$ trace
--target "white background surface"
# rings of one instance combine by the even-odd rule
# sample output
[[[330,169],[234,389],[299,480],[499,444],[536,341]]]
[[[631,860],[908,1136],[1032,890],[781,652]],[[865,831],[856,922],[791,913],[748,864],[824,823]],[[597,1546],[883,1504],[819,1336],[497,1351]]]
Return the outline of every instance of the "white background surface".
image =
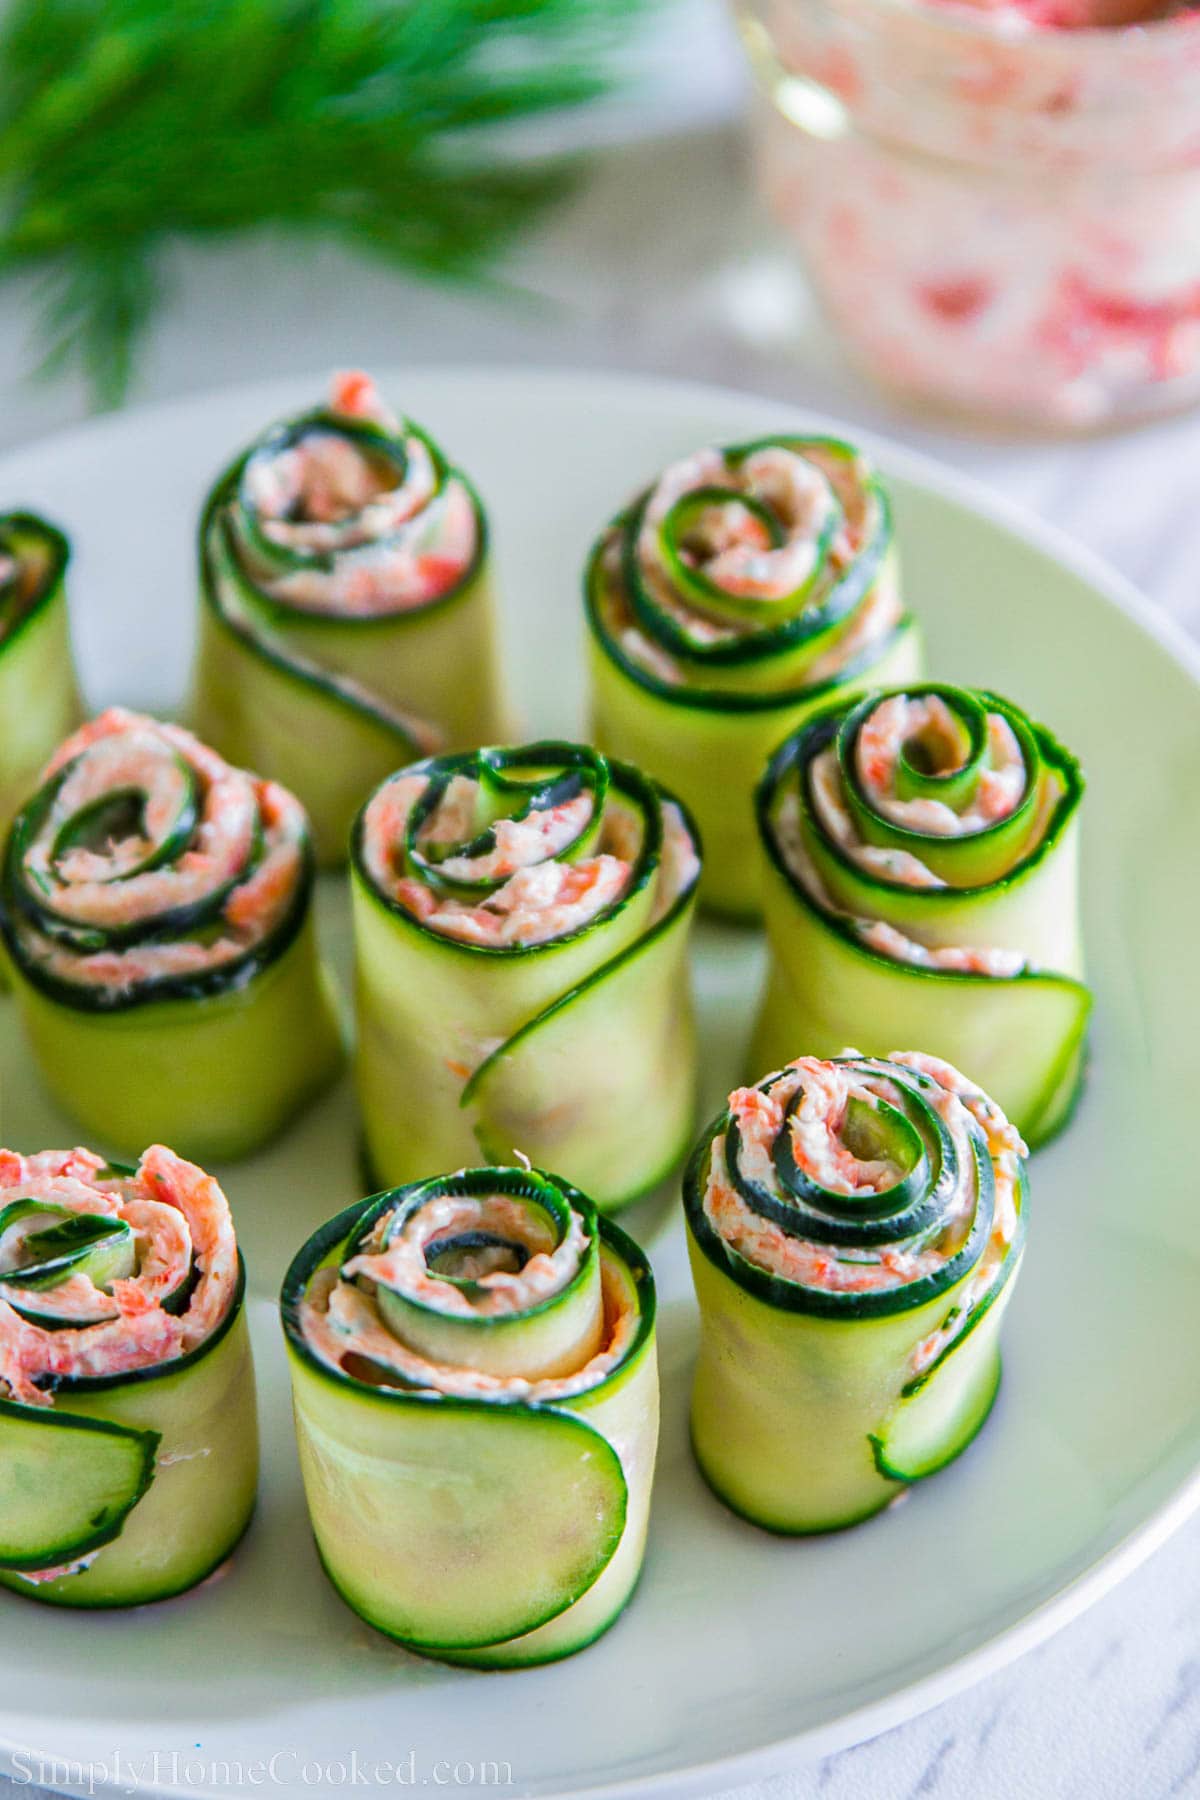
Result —
[[[623,368],[693,376],[799,401],[888,432],[987,479],[1101,551],[1193,630],[1200,627],[1200,418],[1177,420],[1119,437],[1056,445],[970,438],[895,414],[843,372],[750,199],[740,137],[728,118],[737,97],[736,52],[707,0],[690,0],[685,55],[664,54],[659,78],[634,116],[643,141],[621,147],[632,115],[616,111],[604,125],[608,143],[581,196],[525,245],[511,271],[538,297],[507,307],[398,280],[379,269],[263,244],[178,258],[175,297],[145,356],[137,398],[158,398],[243,379],[347,364],[496,361]],[[906,1796],[1143,1800],[1200,1793],[1200,1523],[1196,1520],[1114,1594],[1033,1655],[937,1710],[866,1745],[739,1794],[739,1800],[906,1800]],[[68,386],[38,391],[23,383],[31,358],[25,293],[0,290],[0,445],[15,444],[82,415],[83,397]],[[1194,960],[1179,975],[1197,983]]]

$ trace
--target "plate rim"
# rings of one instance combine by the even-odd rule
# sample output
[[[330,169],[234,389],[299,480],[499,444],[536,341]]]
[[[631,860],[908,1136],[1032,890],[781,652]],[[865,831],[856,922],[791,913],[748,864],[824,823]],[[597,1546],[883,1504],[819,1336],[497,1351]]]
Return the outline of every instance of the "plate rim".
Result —
[[[601,390],[628,404],[757,406],[804,429],[845,434],[872,456],[886,473],[976,515],[1068,570],[1160,647],[1200,691],[1200,646],[1180,624],[1099,553],[1018,500],[927,452],[802,403],[725,384],[617,369],[492,362],[430,362],[382,364],[375,376],[382,386],[402,391],[406,382],[527,390],[564,399],[584,389]],[[868,1740],[947,1701],[1051,1638],[1134,1572],[1200,1509],[1200,1452],[1191,1468],[1150,1512],[1084,1569],[1021,1617],[939,1668],[824,1723],[771,1739],[757,1746],[675,1769],[572,1788],[570,1800],[633,1800],[633,1796],[693,1795],[760,1780]],[[64,445],[137,431],[141,425],[231,402],[261,404],[265,415],[291,404],[289,396],[322,387],[329,374],[327,370],[220,383],[59,425],[0,452],[0,486],[7,481],[10,467]],[[218,1789],[157,1781],[136,1791],[178,1800],[212,1800]],[[0,1731],[0,1773],[12,1775],[16,1756],[56,1758]],[[124,1792],[119,1777],[60,1790],[73,1793]]]

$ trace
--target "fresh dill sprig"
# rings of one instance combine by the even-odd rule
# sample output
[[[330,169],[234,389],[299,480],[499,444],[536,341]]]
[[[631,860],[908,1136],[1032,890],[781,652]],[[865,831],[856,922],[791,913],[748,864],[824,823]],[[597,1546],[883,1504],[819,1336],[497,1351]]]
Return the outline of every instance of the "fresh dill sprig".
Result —
[[[587,102],[606,90],[607,54],[649,0],[15,0],[0,19],[0,276],[38,273],[45,372],[82,369],[98,405],[116,405],[127,390],[139,341],[163,296],[165,247],[179,238],[213,238],[270,227],[331,237],[412,270],[446,278],[476,277],[507,239],[564,186],[565,168],[500,154],[502,128]]]

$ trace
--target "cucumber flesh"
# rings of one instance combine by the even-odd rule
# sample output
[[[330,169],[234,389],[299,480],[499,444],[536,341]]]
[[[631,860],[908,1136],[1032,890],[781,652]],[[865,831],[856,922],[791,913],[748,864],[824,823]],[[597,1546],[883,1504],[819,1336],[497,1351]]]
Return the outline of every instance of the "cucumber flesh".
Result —
[[[581,1420],[554,1409],[504,1409],[472,1402],[413,1402],[407,1398],[395,1405],[375,1400],[363,1414],[352,1483],[345,1480],[346,1442],[327,1441],[318,1418],[307,1408],[298,1413],[301,1460],[319,1552],[342,1597],[374,1627],[412,1647],[431,1652],[484,1649],[529,1632],[564,1612],[594,1585],[618,1550],[625,1526],[628,1494],[620,1459],[605,1438]]]
[[[461,1097],[487,1159],[504,1164],[517,1148],[539,1168],[564,1168],[604,1213],[618,1210],[653,1188],[678,1161],[694,1127],[694,1025],[687,993],[686,946],[692,907],[685,900],[637,942],[521,1028],[476,1070]],[[621,1053],[613,1055],[614,1020],[621,1020]],[[614,1118],[624,1121],[619,1134],[609,1128]],[[561,1104],[564,1093],[573,1099],[569,1109]]]
[[[0,1569],[19,1571],[51,1568],[77,1560],[112,1541],[153,1480],[159,1435],[156,1431],[135,1430],[101,1420],[0,1401]]]
[[[889,1479],[912,1483],[941,1470],[965,1450],[981,1429],[993,1406],[1000,1384],[1001,1364],[997,1346],[990,1333],[973,1333],[937,1367],[929,1379],[901,1400],[880,1434],[871,1440],[878,1472]]]

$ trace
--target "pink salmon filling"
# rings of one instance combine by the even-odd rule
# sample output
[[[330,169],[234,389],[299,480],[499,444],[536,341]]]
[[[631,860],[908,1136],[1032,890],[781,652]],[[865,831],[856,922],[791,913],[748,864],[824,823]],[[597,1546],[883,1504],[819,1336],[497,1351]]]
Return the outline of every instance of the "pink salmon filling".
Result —
[[[598,1348],[569,1373],[531,1379],[435,1362],[397,1338],[380,1318],[372,1286],[366,1290],[354,1277],[383,1285],[451,1318],[489,1318],[520,1313],[565,1290],[578,1271],[591,1243],[582,1220],[575,1213],[561,1242],[555,1244],[551,1228],[518,1202],[502,1194],[472,1197],[449,1194],[422,1207],[387,1249],[379,1248],[387,1220],[376,1226],[376,1247],[353,1257],[343,1271],[328,1266],[315,1274],[300,1310],[301,1331],[315,1354],[331,1367],[377,1385],[397,1385],[451,1396],[501,1396],[547,1401],[579,1393],[597,1384],[618,1364],[633,1342],[638,1321],[634,1298],[619,1267],[604,1245],[600,1248],[602,1326]],[[438,1241],[483,1226],[532,1251],[519,1272],[496,1270],[477,1279],[481,1292],[470,1294],[435,1275],[426,1258]]]
[[[813,449],[803,455],[777,445],[754,452],[734,470],[719,449],[706,448],[664,470],[648,501],[636,548],[642,581],[658,606],[700,644],[717,643],[775,627],[769,616],[739,620],[731,616],[709,617],[677,589],[659,543],[658,528],[675,503],[697,488],[715,485],[730,491],[731,502],[706,510],[681,551],[682,559],[730,597],[783,602],[813,582],[813,604],[819,603],[824,583],[818,567],[818,543],[825,529],[834,526],[827,552],[829,577],[838,580],[864,546],[875,521],[874,503],[864,484],[866,465],[858,457],[848,464]],[[805,680],[815,684],[830,680],[885,639],[899,622],[903,610],[895,574],[887,563],[849,620],[805,671]],[[610,631],[624,653],[658,682],[683,685],[689,673],[672,652],[649,637],[636,620],[623,590],[621,542],[616,530],[601,550]],[[769,545],[763,524],[748,507],[735,504],[738,490],[771,506],[784,527],[784,543]]]
[[[76,927],[134,927],[144,922],[149,934],[160,915],[201,902],[227,888],[217,934],[83,952],[43,931],[22,915],[13,921],[25,955],[49,974],[73,984],[124,992],[161,977],[207,973],[242,957],[275,932],[293,904],[305,865],[308,831],[305,810],[287,789],[234,768],[185,730],[115,706],[65,739],[43,773],[43,783],[78,757],[42,827],[24,855],[24,875],[36,893],[52,893],[54,910]],[[59,825],[78,810],[127,786],[144,789],[147,797],[141,832],[109,843],[100,850],[71,849],[56,857],[54,847]],[[170,822],[180,762],[191,770],[200,791],[199,818],[190,844],[173,863],[136,872]],[[261,852],[254,862],[256,837],[261,837]]]
[[[791,1146],[798,1165],[824,1187],[847,1194],[877,1192],[893,1184],[899,1172],[885,1162],[862,1160],[842,1138],[848,1100],[896,1100],[897,1088],[885,1076],[864,1076],[853,1068],[803,1057],[788,1065],[785,1077],[764,1094],[759,1088],[742,1088],[730,1095],[729,1109],[741,1132],[742,1164],[748,1177],[775,1186],[772,1147],[783,1126],[787,1104],[800,1086],[805,1092],[791,1124]],[[723,1138],[714,1141],[703,1209],[722,1239],[754,1266],[798,1285],[826,1292],[875,1292],[900,1288],[938,1270],[960,1247],[972,1223],[974,1200],[970,1183],[962,1183],[949,1208],[945,1226],[936,1241],[916,1249],[883,1246],[873,1261],[838,1262],[829,1246],[792,1236],[748,1206],[729,1178]],[[895,1052],[887,1060],[929,1076],[939,1085],[932,1101],[954,1141],[962,1169],[973,1166],[966,1118],[974,1117],[983,1129],[995,1176],[994,1227],[987,1247],[963,1294],[963,1310],[989,1286],[1013,1239],[1017,1223],[1016,1189],[1025,1145],[997,1106],[947,1062],[918,1053]]]
[[[543,1230],[529,1208],[501,1193],[482,1197],[448,1194],[420,1208],[387,1248],[359,1254],[344,1267],[346,1276],[362,1275],[446,1313],[462,1317],[493,1316],[522,1311],[560,1291],[576,1272],[589,1241],[579,1214],[572,1214],[570,1226],[561,1243],[555,1245],[548,1224]],[[426,1252],[441,1239],[483,1227],[525,1245],[532,1252],[520,1272],[497,1270],[478,1278],[485,1294],[475,1299],[429,1271]]]
[[[439,598],[463,580],[479,552],[479,524],[475,503],[463,479],[451,474],[442,484],[428,446],[417,433],[405,429],[364,374],[349,371],[333,378],[330,411],[348,419],[369,420],[403,441],[405,471],[397,483],[395,468],[384,458],[331,431],[312,430],[284,449],[253,454],[245,470],[244,490],[266,540],[303,560],[300,566],[282,575],[251,561],[250,571],[270,596],[291,606],[365,617],[413,611]]]
[[[363,828],[363,853],[367,871],[377,890],[395,901],[430,930],[461,941],[495,947],[536,944],[570,934],[615,904],[628,889],[639,845],[636,817],[618,802],[610,802],[600,825],[596,853],[573,863],[553,860],[556,849],[570,846],[590,820],[590,799],[583,795],[519,821],[499,821],[495,848],[487,857],[448,860],[441,868],[460,878],[505,877],[498,888],[478,902],[445,895],[415,876],[395,874],[394,847],[403,841],[410,812],[429,784],[425,774],[400,774],[377,791],[368,805]],[[663,804],[664,842],[653,915],[660,918],[699,874],[699,858],[680,809],[670,800]],[[456,842],[474,813],[476,782],[456,777],[417,843]]]
[[[133,1177],[107,1175],[104,1159],[85,1149],[40,1152],[29,1156],[0,1150],[0,1205],[17,1198],[35,1199],[72,1213],[95,1213],[123,1220],[132,1228],[137,1256],[137,1273],[111,1282],[111,1292],[95,1287],[86,1274],[76,1274],[52,1291],[55,1313],[88,1321],[51,1330],[25,1319],[8,1298],[0,1299],[0,1394],[29,1405],[53,1406],[53,1383],[74,1378],[118,1376],[180,1358],[203,1345],[228,1315],[239,1277],[236,1242],[227,1200],[216,1181],[160,1144],[146,1150]],[[163,1306],[195,1269],[196,1281],[184,1310],[176,1315]],[[46,1290],[34,1295],[8,1285],[10,1298],[46,1304]]]

